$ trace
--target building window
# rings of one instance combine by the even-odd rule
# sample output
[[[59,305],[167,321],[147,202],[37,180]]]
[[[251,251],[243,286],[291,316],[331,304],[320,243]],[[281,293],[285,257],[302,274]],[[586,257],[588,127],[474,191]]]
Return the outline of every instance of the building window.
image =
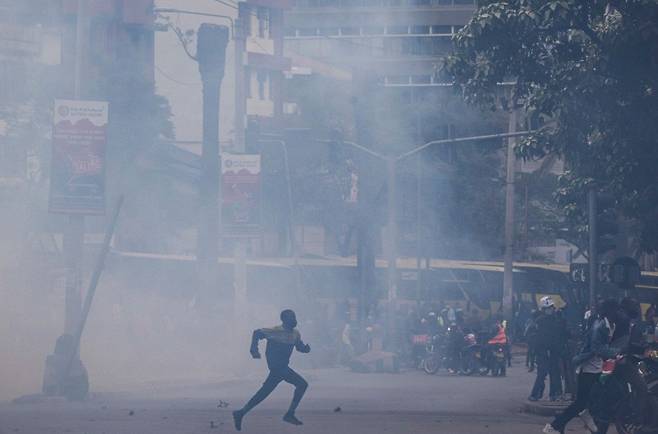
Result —
[[[452,26],[448,25],[432,25],[431,28],[432,34],[443,35],[448,35],[452,34]]]
[[[363,34],[366,35],[381,35],[385,34],[385,28],[382,26],[364,26],[362,29]]]
[[[412,74],[411,79],[412,84],[423,84],[428,85],[426,84],[431,84],[431,75],[413,75]]]
[[[410,82],[410,76],[406,75],[401,75],[397,76],[387,76],[386,78],[386,82],[387,84],[400,85],[408,85]]]
[[[244,70],[244,77],[248,78],[247,79],[246,82],[246,97],[247,99],[252,98],[252,81],[253,73],[249,67],[245,67]]]
[[[261,101],[266,99],[266,88],[268,79],[268,75],[267,72],[263,71],[258,71],[257,73],[258,91],[258,97]]]
[[[317,28],[313,27],[311,28],[299,28],[298,31],[298,36],[302,37],[317,36]]]
[[[319,28],[320,32],[319,32],[321,36],[337,36],[341,33],[338,27],[322,27],[324,28]]]
[[[258,27],[258,38],[270,39],[270,9],[262,7],[258,7],[257,11]]]
[[[407,26],[388,26],[387,29],[387,34],[396,35],[401,35],[408,34],[409,32],[409,27]]]
[[[341,35],[346,36],[353,36],[358,35],[360,34],[359,29],[358,27],[340,27]]]
[[[414,25],[416,26],[412,26],[412,34],[422,35],[425,34],[430,34],[430,26],[428,25]]]

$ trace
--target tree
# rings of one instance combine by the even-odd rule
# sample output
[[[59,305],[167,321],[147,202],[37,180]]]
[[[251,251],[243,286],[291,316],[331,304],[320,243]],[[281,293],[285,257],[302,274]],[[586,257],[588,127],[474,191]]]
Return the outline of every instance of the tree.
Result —
[[[517,148],[519,155],[529,159],[555,154],[566,161],[567,168],[555,193],[558,202],[573,226],[584,225],[586,188],[593,183],[600,189],[614,194],[619,209],[634,222],[642,251],[652,251],[658,247],[658,229],[654,226],[658,212],[658,98],[658,3],[654,0],[509,0],[505,1],[484,1],[471,20],[455,37],[456,51],[445,62],[445,71],[454,77],[456,86],[468,102],[493,108],[497,100],[499,83],[513,81],[512,102],[521,104],[532,123],[539,127],[537,132],[521,140]]]
[[[165,250],[168,238],[173,237],[182,219],[193,225],[194,218],[183,211],[194,209],[195,192],[181,192],[174,182],[176,174],[165,173],[166,168],[157,166],[162,163],[158,158],[163,151],[156,148],[161,141],[173,139],[174,134],[170,108],[167,99],[157,94],[154,83],[145,74],[138,60],[129,57],[103,61],[101,65],[101,73],[90,93],[94,97],[110,103],[110,122],[108,127],[107,172],[108,198],[123,193],[126,199],[123,213],[126,217],[119,233],[120,240],[130,243],[131,248],[153,251]]]

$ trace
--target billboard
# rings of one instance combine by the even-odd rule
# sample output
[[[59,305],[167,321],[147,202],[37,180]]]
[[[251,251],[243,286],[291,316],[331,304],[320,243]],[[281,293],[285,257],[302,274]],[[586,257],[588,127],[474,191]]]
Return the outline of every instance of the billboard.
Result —
[[[54,110],[53,141],[50,180],[49,211],[55,213],[100,215],[105,213],[105,151],[107,139],[108,111],[108,103],[99,101],[65,100],[56,100]]]
[[[224,236],[255,236],[259,234],[261,226],[261,155],[231,154],[223,153],[221,159],[222,223]]]

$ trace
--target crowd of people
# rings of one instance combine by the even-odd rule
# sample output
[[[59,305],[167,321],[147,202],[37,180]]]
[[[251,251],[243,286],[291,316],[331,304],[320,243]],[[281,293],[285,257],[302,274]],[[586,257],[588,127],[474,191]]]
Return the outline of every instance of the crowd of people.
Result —
[[[566,329],[558,314],[552,299],[545,297],[541,302],[541,308],[529,329],[534,340],[534,349],[537,360],[537,378],[530,396],[531,400],[540,399],[543,392],[546,375],[551,379],[549,397],[554,400],[562,393],[559,360],[569,359],[569,365],[563,373],[575,372],[576,393],[575,398],[567,408],[544,427],[543,433],[564,433],[567,423],[576,417],[580,417],[592,433],[606,434],[622,394],[613,389],[616,383],[605,379],[615,370],[636,392],[630,406],[633,410],[632,419],[640,426],[644,418],[644,405],[647,393],[647,385],[632,364],[615,366],[620,356],[631,355],[641,357],[649,340],[653,341],[655,326],[655,308],[649,309],[644,319],[639,303],[631,298],[601,300],[595,309],[588,310],[583,319],[580,347],[573,357],[564,357],[565,349],[558,344],[567,337]]]
[[[425,304],[418,310],[410,308],[405,320],[402,333],[404,345],[401,349],[401,353],[411,365],[417,365],[424,353],[425,347],[415,340],[419,337],[425,337],[436,340],[442,343],[441,351],[445,352],[442,358],[449,372],[463,372],[463,368],[458,361],[464,359],[465,350],[476,346],[483,351],[484,356],[490,353],[486,350],[498,345],[503,348],[507,365],[511,362],[511,343],[510,328],[500,315],[489,313],[484,319],[476,309],[463,309],[457,305],[444,304],[440,302],[435,304]]]

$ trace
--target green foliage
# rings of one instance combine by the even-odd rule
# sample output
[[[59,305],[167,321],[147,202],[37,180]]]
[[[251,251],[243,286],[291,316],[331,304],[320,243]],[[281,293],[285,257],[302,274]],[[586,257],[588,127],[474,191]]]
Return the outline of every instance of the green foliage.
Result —
[[[658,237],[653,227],[658,209],[658,145],[658,15],[658,3],[654,0],[511,0],[483,3],[470,22],[455,38],[457,52],[445,62],[446,71],[452,75],[467,102],[491,108],[495,107],[501,82],[513,82],[513,100],[521,104],[534,123],[542,127],[537,133],[519,142],[517,151],[525,158],[536,158],[551,154],[564,158],[568,168],[556,192],[556,198],[574,226],[582,225],[585,189],[594,182],[599,189],[613,193],[626,216],[635,219],[643,250],[652,250],[658,247]]]

